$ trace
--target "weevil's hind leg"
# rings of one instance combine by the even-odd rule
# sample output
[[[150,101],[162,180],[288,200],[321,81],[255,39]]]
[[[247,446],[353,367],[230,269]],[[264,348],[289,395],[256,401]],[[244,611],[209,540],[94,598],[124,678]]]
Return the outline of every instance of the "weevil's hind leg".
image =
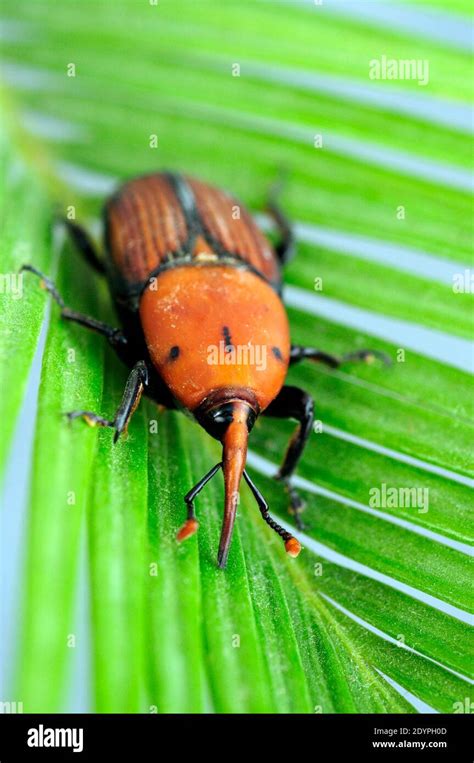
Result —
[[[73,310],[65,306],[64,300],[58,291],[53,281],[42,273],[32,265],[26,264],[21,267],[20,272],[27,271],[32,273],[41,279],[42,285],[51,295],[61,309],[61,317],[65,319],[79,324],[106,337],[113,348],[117,350],[124,347],[127,343],[127,339],[120,329],[112,327],[101,321]]]
[[[299,542],[291,533],[287,531],[273,519],[269,512],[268,504],[246,471],[244,470],[243,475],[255,498],[263,519],[284,541],[286,550],[290,556],[295,557],[299,554],[301,547]]]
[[[94,244],[91,238],[85,229],[81,226],[74,222],[62,217],[62,221],[65,226],[70,238],[79,252],[87,263],[99,274],[105,274],[105,267],[97,252]]]
[[[288,495],[290,504],[290,511],[295,517],[295,521],[299,529],[305,529],[301,520],[301,513],[304,508],[304,501],[290,483],[290,478],[296,467],[311,433],[314,415],[314,404],[310,395],[300,388],[291,386],[284,386],[278,395],[265,411],[263,415],[281,418],[295,418],[298,422],[298,426],[290,441],[281,467],[275,476],[276,479],[282,482]]]
[[[381,351],[368,349],[363,349],[347,353],[339,357],[324,352],[311,347],[292,345],[290,352],[290,365],[306,359],[322,363],[332,368],[338,368],[343,364],[347,362],[358,361],[370,363],[377,359],[381,361],[388,366],[392,365],[390,357]]]
[[[293,257],[295,250],[295,236],[292,224],[282,210],[279,204],[278,199],[284,184],[284,178],[280,178],[270,189],[267,204],[267,209],[272,218],[275,223],[280,235],[280,240],[276,243],[275,248],[276,253],[279,260],[282,265],[286,264]]]
[[[187,517],[186,521],[177,534],[177,540],[181,542],[195,533],[199,526],[195,513],[194,500],[204,487],[222,466],[222,462],[219,462],[207,473],[202,477],[199,481],[186,495],[184,499],[187,509]]]
[[[115,444],[122,433],[126,432],[131,418],[139,403],[145,387],[148,383],[148,370],[144,361],[139,361],[134,366],[128,377],[121,402],[112,421],[106,419],[99,415],[89,411],[76,411],[68,413],[67,417],[71,420],[78,418],[83,418],[89,425],[93,426],[97,425],[110,427],[115,429],[114,440]]]

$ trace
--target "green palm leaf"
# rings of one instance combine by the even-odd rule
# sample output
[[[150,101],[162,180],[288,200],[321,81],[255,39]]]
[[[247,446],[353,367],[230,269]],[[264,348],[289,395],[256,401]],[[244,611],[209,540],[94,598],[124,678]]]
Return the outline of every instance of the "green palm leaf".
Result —
[[[462,118],[468,99],[468,53],[414,31],[406,33],[301,3],[216,3],[49,2],[23,5],[6,0],[3,60],[7,122],[0,145],[3,171],[1,257],[6,286],[1,297],[2,423],[1,466],[11,476],[8,457],[22,403],[41,367],[31,470],[22,476],[29,481],[29,500],[12,617],[19,636],[6,693],[23,701],[25,711],[60,711],[68,708],[67,687],[79,662],[86,669],[90,695],[83,708],[103,712],[412,712],[424,708],[455,713],[469,695],[473,660],[468,648],[468,619],[472,609],[468,565],[472,531],[469,491],[472,412],[469,370],[471,295],[453,291],[451,276],[468,266],[472,248],[468,175],[470,144]],[[262,520],[246,487],[242,488],[235,536],[226,573],[214,565],[224,492],[217,477],[198,499],[199,535],[178,548],[174,536],[184,517],[183,495],[220,456],[216,444],[184,416],[142,402],[126,438],[113,447],[111,433],[65,422],[64,412],[79,408],[113,414],[127,374],[101,339],[61,320],[53,303],[42,357],[37,349],[49,302],[32,275],[23,275],[23,299],[14,298],[12,277],[26,260],[53,276],[69,306],[114,321],[106,289],[51,227],[53,216],[72,208],[95,229],[102,201],[119,179],[164,167],[180,169],[232,189],[257,212],[262,211],[268,186],[282,167],[290,173],[283,203],[298,224],[299,252],[285,274],[293,340],[340,354],[367,345],[390,353],[393,368],[345,366],[335,373],[309,363],[291,370],[289,380],[313,393],[322,433],[315,430],[295,480],[307,500],[303,555],[294,563]],[[283,493],[269,477],[280,459],[293,424],[264,419],[254,428],[249,466],[275,514],[291,525]],[[369,100],[368,61],[381,55],[430,60],[431,80],[424,91],[414,82],[377,83],[380,103]],[[371,491],[384,486],[419,491],[427,500],[416,508],[373,504]],[[76,610],[86,588],[89,629],[82,628]],[[426,117],[413,104],[412,95],[426,104]],[[4,505],[7,536],[11,506]],[[396,89],[401,107],[387,99]]]

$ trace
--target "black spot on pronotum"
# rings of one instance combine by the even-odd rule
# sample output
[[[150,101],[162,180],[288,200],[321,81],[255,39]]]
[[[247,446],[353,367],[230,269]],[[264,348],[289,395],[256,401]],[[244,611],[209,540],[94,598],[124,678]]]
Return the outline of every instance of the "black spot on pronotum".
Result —
[[[281,355],[281,350],[277,347],[272,347],[272,351],[274,356],[279,360],[283,360],[282,353]]]
[[[223,326],[222,331],[224,339],[225,349],[226,352],[229,352],[233,350],[232,340],[231,337],[229,328],[227,326]]]
[[[180,353],[180,349],[179,346],[174,346],[170,349],[169,354],[169,358],[170,360],[174,360],[178,357]]]

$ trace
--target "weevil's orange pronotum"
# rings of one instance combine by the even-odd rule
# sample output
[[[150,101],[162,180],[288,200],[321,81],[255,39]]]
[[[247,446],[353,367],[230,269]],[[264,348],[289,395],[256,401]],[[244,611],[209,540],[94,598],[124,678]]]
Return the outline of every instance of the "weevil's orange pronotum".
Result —
[[[68,231],[91,266],[106,276],[122,326],[121,330],[67,308],[53,283],[30,264],[23,267],[37,274],[60,306],[62,316],[104,335],[130,370],[124,395],[112,421],[90,411],[74,411],[69,418],[83,417],[88,423],[111,427],[115,430],[114,442],[126,428],[143,393],[167,408],[186,409],[207,432],[223,444],[222,459],[186,494],[187,518],[177,537],[181,542],[198,530],[193,499],[219,469],[223,469],[225,490],[224,514],[218,556],[219,567],[225,567],[234,525],[239,487],[243,475],[253,493],[263,518],[282,538],[290,556],[298,556],[301,543],[271,517],[265,500],[245,470],[248,437],[258,415],[295,418],[298,424],[276,478],[284,484],[297,525],[301,526],[301,500],[289,481],[313,427],[313,400],[300,388],[283,384],[290,364],[306,358],[337,367],[342,360],[369,359],[378,353],[363,350],[338,358],[316,349],[291,344],[287,317],[281,298],[281,268],[293,249],[293,230],[274,200],[268,206],[281,237],[277,246],[270,245],[246,209],[233,196],[198,180],[171,173],[158,173],[127,181],[106,203],[104,211],[105,235],[105,257],[99,258],[87,233],[75,223],[67,222]]]

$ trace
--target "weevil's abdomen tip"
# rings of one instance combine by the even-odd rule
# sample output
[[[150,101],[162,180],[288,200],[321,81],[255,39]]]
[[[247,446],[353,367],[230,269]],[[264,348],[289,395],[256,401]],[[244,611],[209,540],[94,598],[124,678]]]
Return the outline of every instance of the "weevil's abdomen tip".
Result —
[[[195,519],[188,519],[184,524],[177,534],[177,539],[180,543],[195,534],[199,527],[199,522]]]
[[[297,539],[291,536],[285,543],[285,547],[286,551],[292,558],[296,558],[299,554],[301,550],[301,545]]]

